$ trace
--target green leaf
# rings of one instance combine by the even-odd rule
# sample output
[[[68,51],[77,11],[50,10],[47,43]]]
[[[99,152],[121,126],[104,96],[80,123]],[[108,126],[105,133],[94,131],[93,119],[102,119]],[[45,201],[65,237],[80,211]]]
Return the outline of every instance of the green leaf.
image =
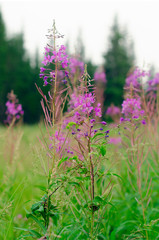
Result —
[[[80,187],[80,184],[77,182],[68,182],[68,184],[73,185]]]
[[[57,213],[51,213],[50,216],[52,219],[55,225],[57,226],[57,223],[59,219],[59,214]]]
[[[41,207],[36,211],[40,212],[44,212],[44,207],[43,206],[39,206]]]
[[[97,236],[98,240],[105,240],[107,238],[102,234],[100,234]]]
[[[43,224],[42,221],[41,221],[32,214],[27,214],[27,218],[32,218],[39,226],[43,231],[44,234],[46,234],[47,229],[46,228]]]
[[[74,156],[70,158],[68,159],[70,160],[78,160],[78,156]]]
[[[32,205],[31,210],[33,212],[34,212],[39,209],[42,204],[42,201],[40,201]]]
[[[75,126],[77,129],[78,125],[74,122],[69,122],[66,127],[66,129],[68,129],[73,126]]]
[[[64,162],[68,160],[68,157],[61,157],[63,158],[59,161],[58,166],[58,167]]]
[[[46,201],[48,197],[47,194],[43,194],[45,195],[41,198],[42,202],[45,202]]]
[[[123,178],[117,174],[115,173],[108,172],[106,175],[110,176],[108,175],[113,176],[115,176],[121,179],[122,181],[123,179]]]
[[[102,146],[104,145],[100,146],[99,150],[100,148],[100,154],[101,152],[102,156],[105,156],[106,152],[106,146]]]
[[[93,201],[95,203],[103,203],[103,200],[100,196],[96,196]]]
[[[26,232],[30,232],[32,235],[30,236],[35,237],[39,237],[37,238],[42,237],[42,235],[36,231],[34,230],[23,228],[15,227],[15,229],[21,230]]]
[[[104,136],[104,133],[97,133],[90,139],[93,140],[97,137],[100,136]]]
[[[35,185],[35,187],[36,187],[45,192],[46,192],[46,187],[41,185]]]

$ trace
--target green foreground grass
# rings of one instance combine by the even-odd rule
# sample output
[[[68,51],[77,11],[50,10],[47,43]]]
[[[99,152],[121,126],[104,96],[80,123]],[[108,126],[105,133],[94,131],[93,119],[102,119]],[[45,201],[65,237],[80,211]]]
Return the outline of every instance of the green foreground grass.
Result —
[[[38,187],[47,184],[43,168],[43,163],[46,158],[46,153],[44,153],[37,137],[38,136],[42,137],[42,133],[45,129],[43,125],[24,126],[21,127],[15,130],[15,147],[14,156],[10,164],[10,145],[9,140],[10,136],[5,127],[0,127],[0,227],[0,239],[9,240],[20,239],[24,232],[22,229],[29,229],[27,228],[38,229],[31,220],[26,218],[26,212],[31,208],[32,204],[38,201],[43,195],[43,191]],[[107,157],[105,160],[105,165],[114,173],[118,175],[113,178],[114,185],[111,198],[112,208],[109,207],[104,220],[103,229],[106,228],[105,233],[100,235],[98,239],[118,240],[127,239],[145,239],[154,240],[159,239],[159,227],[158,223],[159,219],[158,209],[159,205],[159,200],[158,183],[159,179],[158,156],[155,150],[157,165],[153,162],[151,155],[148,154],[145,162],[142,166],[142,198],[136,187],[136,184],[138,180],[137,170],[132,168],[133,175],[132,177],[128,171],[127,152],[120,147],[108,146],[107,150]],[[60,239],[88,239],[73,236],[65,234],[61,235]],[[145,186],[145,179],[148,179],[148,184],[151,180],[150,191],[149,196],[146,196],[149,185]],[[69,223],[69,215],[58,223],[65,226],[67,220]],[[148,149],[149,143],[147,138],[146,147],[145,149]],[[51,239],[59,239],[53,236]],[[34,239],[28,236],[27,239]],[[147,170],[149,171],[148,176],[147,175]],[[143,208],[144,210],[144,218],[143,215]],[[111,134],[113,135],[113,130]]]
[[[0,158],[1,162],[0,167],[0,213],[0,223],[1,227],[0,234],[0,239],[17,239],[20,234],[20,230],[16,230],[16,227],[27,228],[26,209],[28,209],[32,203],[38,199],[41,195],[40,189],[35,186],[39,184],[43,181],[41,173],[42,171],[40,164],[39,156],[40,144],[37,137],[40,135],[41,129],[37,124],[32,126],[24,126],[21,128],[15,130],[15,148],[13,160],[11,164],[9,163],[8,146],[8,134],[6,128],[0,127]]]

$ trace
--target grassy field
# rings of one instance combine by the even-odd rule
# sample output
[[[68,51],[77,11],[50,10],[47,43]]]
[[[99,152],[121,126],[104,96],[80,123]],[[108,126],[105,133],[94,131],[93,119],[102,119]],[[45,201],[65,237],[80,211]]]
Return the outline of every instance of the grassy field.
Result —
[[[30,201],[34,201],[38,198],[40,194],[39,190],[36,186],[43,180],[39,173],[42,172],[38,155],[40,149],[40,145],[37,136],[39,136],[41,131],[37,124],[33,126],[25,126],[15,129],[13,138],[14,150],[12,162],[10,164],[10,145],[11,143],[8,138],[11,137],[6,128],[0,127],[0,157],[1,161],[0,174],[0,180],[1,184],[0,191],[0,203],[1,225],[1,229],[0,233],[1,239],[16,239],[20,235],[20,231],[15,229],[15,227],[22,227],[27,225],[26,214],[25,208],[26,210],[30,205]]]

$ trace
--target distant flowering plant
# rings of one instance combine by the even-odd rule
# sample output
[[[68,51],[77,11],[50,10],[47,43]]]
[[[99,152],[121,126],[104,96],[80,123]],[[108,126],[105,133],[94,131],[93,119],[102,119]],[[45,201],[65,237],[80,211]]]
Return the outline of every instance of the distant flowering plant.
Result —
[[[6,103],[7,110],[6,111],[7,118],[4,122],[7,124],[11,124],[14,121],[18,120],[23,116],[24,112],[22,108],[22,105],[18,103],[18,100],[16,96],[13,91],[13,90],[8,94],[7,98],[8,96],[8,101]]]
[[[107,82],[106,77],[106,75],[104,71],[96,71],[94,75],[94,77],[95,81],[105,83]]]
[[[70,74],[72,75],[76,74],[77,71],[79,74],[83,74],[84,72],[84,63],[81,61],[76,57],[71,57],[69,60],[69,64]]]
[[[148,91],[155,90],[157,90],[157,86],[159,86],[159,73],[156,73],[154,77],[155,78],[150,79],[148,82]]]
[[[132,98],[127,98],[127,99],[123,101],[122,105],[122,109],[121,113],[124,115],[124,119],[122,116],[121,121],[121,122],[124,121],[124,120],[129,121],[132,119],[140,119],[138,118],[143,117],[145,112],[144,111],[141,107],[141,101],[139,97],[138,99]]]
[[[130,74],[129,75],[126,79],[126,87],[130,87],[131,83],[132,85],[135,89],[136,89],[140,88],[142,83],[142,78],[148,76],[146,77],[150,76],[150,72],[142,70],[137,67],[136,67],[134,71]]]
[[[113,104],[107,108],[106,114],[112,116],[117,115],[121,113],[121,109],[119,107],[115,106]]]

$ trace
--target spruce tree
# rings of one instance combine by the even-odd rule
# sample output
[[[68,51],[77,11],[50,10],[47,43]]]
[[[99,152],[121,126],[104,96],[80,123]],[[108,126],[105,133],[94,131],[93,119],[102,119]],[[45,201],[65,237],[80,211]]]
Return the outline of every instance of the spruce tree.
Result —
[[[113,25],[111,29],[111,34],[109,40],[108,50],[104,56],[104,66],[106,74],[107,80],[107,84],[105,92],[105,105],[106,109],[111,103],[114,103],[114,105],[121,106],[121,104],[123,100],[123,89],[125,82],[126,77],[131,67],[133,67],[134,63],[133,43],[128,40],[126,31],[122,30],[118,23],[117,17],[116,16]]]

